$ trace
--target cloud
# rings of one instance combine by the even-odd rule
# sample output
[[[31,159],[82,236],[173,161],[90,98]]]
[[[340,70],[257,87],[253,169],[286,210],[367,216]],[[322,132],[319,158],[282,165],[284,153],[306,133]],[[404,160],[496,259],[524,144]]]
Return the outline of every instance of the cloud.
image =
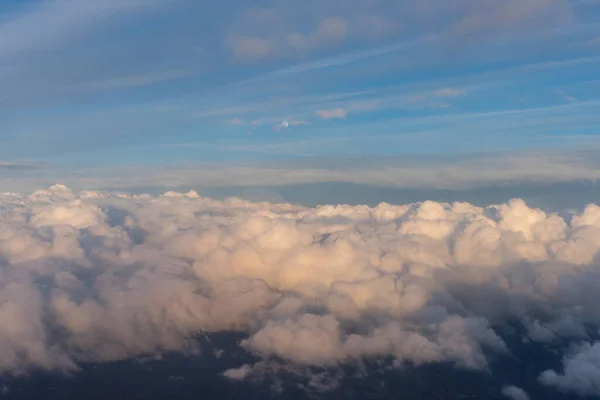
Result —
[[[235,125],[239,125],[243,123],[243,122],[240,118],[236,117],[235,117],[229,121],[230,124]]]
[[[384,16],[370,15],[361,15],[353,26],[353,28],[363,36],[372,39],[376,39],[392,35],[397,31],[398,27],[391,21]]]
[[[115,166],[98,168],[82,168],[76,171],[57,170],[56,167],[46,166],[44,174],[21,176],[19,180],[7,179],[2,182],[4,189],[16,191],[28,191],[60,181],[79,189],[92,187],[96,188],[125,189],[144,187],[158,188],[246,186],[272,186],[313,183],[336,182],[363,184],[376,187],[407,188],[468,189],[478,187],[530,183],[563,183],[581,181],[593,182],[600,179],[600,169],[595,146],[591,145],[589,152],[501,153],[443,160],[427,157],[371,159],[367,157],[353,159],[349,162],[313,156],[306,162],[217,163],[174,165],[168,168],[144,166]],[[314,154],[319,147],[337,145],[335,140],[325,138],[321,140],[308,139],[272,145],[262,144],[254,146],[221,146],[201,145],[210,150],[247,152],[302,155]],[[353,140],[373,140],[373,135]],[[344,137],[343,142],[354,139]]]
[[[518,32],[523,33],[535,34],[547,31],[553,24],[560,25],[567,25],[572,21],[573,13],[571,4],[564,0],[544,0],[540,1],[532,0],[521,1],[517,0],[512,0],[501,2],[497,2],[490,0],[484,0],[479,7],[474,7],[467,1],[461,1],[464,8],[464,13],[456,18],[449,28],[448,35],[455,35],[459,37],[477,34],[480,39],[508,36],[513,35]]]
[[[222,375],[230,379],[237,380],[244,380],[252,371],[252,366],[247,364],[238,368],[234,368],[226,370]]]
[[[334,17],[330,17],[322,20],[317,29],[313,35],[312,40],[316,46],[328,45],[332,43],[337,43],[343,41],[347,34],[348,27],[346,21],[340,18]]]
[[[305,125],[310,125],[311,123],[306,121],[300,120],[293,120],[291,121],[285,120],[275,126],[275,130],[287,129],[288,128],[300,126]]]
[[[0,253],[3,263],[0,280],[0,371],[16,372],[32,369],[72,369],[85,362],[108,362],[161,352],[195,352],[194,335],[235,330],[245,337],[238,345],[260,359],[276,359],[293,366],[331,366],[373,358],[391,358],[396,364],[449,362],[461,368],[485,370],[492,358],[511,352],[496,330],[525,318],[552,331],[558,342],[575,339],[578,326],[600,328],[596,291],[590,290],[600,276],[596,258],[600,249],[600,206],[592,205],[568,220],[529,206],[520,199],[483,208],[464,203],[445,204],[428,201],[417,204],[365,206],[327,205],[311,208],[279,203],[254,203],[232,198],[219,202],[193,193],[168,192],[160,196],[116,194],[93,191],[74,192],[61,184],[29,194],[1,193]],[[597,344],[584,347],[564,359],[564,376],[551,371],[542,374],[543,383],[597,394]],[[224,376],[240,380],[256,373],[255,365],[224,370]],[[520,400],[516,389],[504,390]]]
[[[582,46],[594,48],[600,46],[600,36],[596,36],[587,40],[582,43]]]
[[[348,36],[349,26],[348,21],[341,17],[331,16],[320,18],[308,32],[304,29],[296,30],[288,28],[278,29],[273,27],[281,26],[286,17],[279,12],[271,10],[257,10],[253,9],[242,16],[241,28],[234,28],[228,37],[226,44],[233,52],[234,57],[243,61],[263,59],[271,56],[280,57],[286,57],[304,54],[313,50],[334,47],[344,42]],[[363,19],[364,28],[372,27],[384,31],[383,23],[376,27],[378,20],[369,20]],[[243,32],[256,32],[262,31],[261,36],[249,35]],[[274,35],[274,30],[280,32]]]
[[[299,120],[293,120],[295,121],[291,121],[290,124],[292,126],[298,126],[307,125],[311,125],[311,123],[307,121]]]
[[[289,128],[290,124],[288,121],[284,120],[279,124],[275,126],[275,129],[284,129]]]
[[[257,37],[245,36],[230,37],[226,42],[233,52],[234,56],[238,59],[244,61],[251,61],[264,58],[273,53],[275,49],[275,45],[272,40]]]
[[[369,2],[353,1],[340,3],[333,0],[305,1],[300,8],[292,0],[268,1],[260,7],[251,7],[241,12],[228,28],[229,35],[240,38],[250,35],[258,36],[270,42],[272,51],[260,55],[264,57],[295,57],[326,48],[333,48],[348,44],[356,44],[388,38],[399,40],[408,38],[436,36],[444,42],[443,46],[450,46],[457,48],[463,44],[465,36],[488,42],[509,36],[530,36],[553,31],[555,26],[568,26],[573,20],[573,6],[566,0],[512,0],[499,3],[493,0],[484,0],[476,4],[469,0],[460,0],[450,4],[422,4],[417,1],[399,2]]]
[[[563,371],[562,373],[551,370],[546,371],[540,376],[540,380],[544,385],[553,386],[565,392],[573,392],[583,396],[600,396],[600,341],[593,343],[586,343],[576,348],[569,354],[564,357],[562,366]]]
[[[316,111],[316,114],[323,119],[345,119],[346,117],[346,112],[344,109],[340,108],[336,108],[332,109],[320,109]]]
[[[570,95],[564,95],[563,98],[563,100],[569,103],[572,103],[579,102],[579,99]]]
[[[350,110],[357,111],[363,111],[361,112],[375,110],[379,105],[379,100],[367,100],[365,101],[361,101],[353,103],[350,107]]]
[[[461,97],[467,95],[466,91],[450,87],[445,87],[436,90],[419,93],[407,96],[402,99],[406,107],[410,108],[417,107],[432,108],[436,109],[452,107],[450,103],[448,103],[448,99]]]
[[[101,2],[89,2],[57,0],[52,0],[25,7],[24,12],[11,14],[12,18],[0,24],[0,56],[7,56],[17,53],[35,51],[52,47],[58,43],[72,40],[83,32],[88,32],[94,28],[99,20],[112,18],[116,15],[132,13],[155,7],[161,4],[163,0],[142,1],[138,0],[109,0]],[[32,25],[36,29],[31,29]]]
[[[154,84],[186,78],[191,76],[192,72],[184,70],[173,70],[175,71],[170,71],[155,73],[150,73],[142,75],[138,75],[119,77],[115,77],[107,79],[87,82],[73,86],[71,89],[78,91],[93,91],[117,89],[132,87],[149,86]]]
[[[0,169],[11,170],[34,170],[40,168],[36,165],[27,163],[12,162],[4,161],[0,161]]]
[[[82,104],[83,99],[89,99],[98,92],[136,91],[145,86],[163,85],[179,79],[186,80],[206,72],[206,56],[204,43],[193,42],[185,38],[192,32],[186,29],[167,32],[161,28],[154,30],[142,40],[130,31],[125,32],[122,28],[135,26],[141,29],[163,11],[171,4],[164,0],[110,0],[99,2],[72,0],[47,0],[15,3],[6,11],[0,21],[0,57],[2,64],[0,75],[0,84],[9,95],[0,97],[0,101],[11,107],[34,107],[44,104],[53,108],[60,104]],[[169,8],[172,16],[184,24],[183,14],[191,15],[193,4],[184,0],[179,8]],[[131,104],[126,93],[119,93],[120,101]],[[103,50],[92,53],[93,48]]]
[[[447,88],[443,88],[439,89],[435,92],[435,96],[437,97],[448,98],[452,98],[456,97],[465,96],[466,92],[462,90],[448,87]]]
[[[507,398],[513,400],[530,400],[530,398],[526,392],[522,389],[518,387],[514,386],[505,386],[502,390],[502,394]]]

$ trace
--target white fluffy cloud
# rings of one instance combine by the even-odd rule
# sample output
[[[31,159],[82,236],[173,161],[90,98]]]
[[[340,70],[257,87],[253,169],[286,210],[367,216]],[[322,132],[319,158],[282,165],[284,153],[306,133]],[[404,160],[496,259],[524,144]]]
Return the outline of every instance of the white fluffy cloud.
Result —
[[[240,346],[263,358],[275,357],[299,365],[331,365],[370,357],[391,356],[399,363],[449,361],[466,368],[487,368],[489,354],[510,351],[495,329],[512,317],[522,320],[532,339],[551,343],[554,338],[585,337],[585,326],[600,327],[596,291],[584,290],[599,276],[595,258],[600,248],[600,207],[591,205],[569,221],[530,207],[520,200],[482,209],[466,203],[445,204],[426,201],[420,204],[365,206],[330,205],[308,208],[287,204],[253,203],[237,199],[218,201],[200,197],[195,193],[166,193],[161,196],[113,194],[87,191],[76,193],[61,185],[30,194],[3,193],[0,200],[0,371],[15,371],[32,367],[71,368],[81,362],[117,360],[162,351],[193,351],[195,334],[234,330],[246,335]],[[588,361],[584,369],[590,372],[593,359],[584,355],[566,359],[564,377],[548,371],[540,379],[566,389],[582,356]],[[233,379],[242,379],[252,371],[247,366],[224,372]],[[598,376],[591,373],[585,378],[590,388],[599,383]]]

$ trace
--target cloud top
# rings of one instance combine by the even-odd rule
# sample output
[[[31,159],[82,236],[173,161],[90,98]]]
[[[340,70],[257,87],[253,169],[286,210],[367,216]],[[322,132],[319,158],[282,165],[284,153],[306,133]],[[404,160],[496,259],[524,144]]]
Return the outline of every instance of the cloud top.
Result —
[[[14,372],[34,367],[50,369],[75,368],[79,363],[112,361],[163,351],[194,351],[194,337],[202,332],[237,331],[245,335],[239,346],[265,359],[275,357],[291,364],[327,366],[375,357],[390,357],[398,362],[425,363],[447,361],[464,368],[486,369],[492,356],[511,352],[496,329],[516,319],[522,322],[530,339],[548,344],[587,337],[587,327],[600,327],[600,314],[596,313],[597,291],[587,289],[598,276],[597,256],[600,246],[600,207],[592,204],[569,220],[527,206],[522,200],[481,208],[465,203],[446,204],[427,201],[418,204],[365,206],[330,205],[308,208],[288,204],[254,203],[232,198],[221,202],[201,197],[193,191],[186,193],[168,192],[160,196],[115,194],[90,191],[76,192],[58,185],[31,194],[3,193],[0,198],[0,370]],[[595,371],[593,353],[599,344],[593,344],[566,358],[564,376],[550,371],[540,376],[543,383],[571,389],[578,370]],[[223,372],[232,379],[243,379],[253,371],[246,365]],[[600,374],[585,374],[587,394],[599,387]],[[522,399],[514,388],[504,394]]]
[[[526,392],[522,389],[518,387],[514,386],[510,385],[512,386],[506,386],[502,389],[502,393],[507,399],[516,400],[530,400],[530,398]]]

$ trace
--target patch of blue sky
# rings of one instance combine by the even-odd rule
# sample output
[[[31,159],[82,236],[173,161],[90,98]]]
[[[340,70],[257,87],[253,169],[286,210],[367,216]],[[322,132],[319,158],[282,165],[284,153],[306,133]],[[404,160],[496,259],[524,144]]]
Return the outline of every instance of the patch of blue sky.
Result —
[[[599,133],[600,12],[597,2],[545,0],[543,8],[534,1],[506,2],[505,6],[474,7],[469,1],[449,11],[442,2],[424,11],[414,2],[382,2],[383,6],[365,11],[366,4],[353,1],[344,8],[307,1],[295,15],[292,2],[233,2],[213,7],[190,1],[108,1],[92,7],[83,0],[30,1],[22,6],[0,2],[0,86],[0,160],[40,160],[69,165],[136,163],[235,162],[349,155],[400,156],[410,154],[509,151],[590,144]],[[403,24],[393,19],[409,13]]]

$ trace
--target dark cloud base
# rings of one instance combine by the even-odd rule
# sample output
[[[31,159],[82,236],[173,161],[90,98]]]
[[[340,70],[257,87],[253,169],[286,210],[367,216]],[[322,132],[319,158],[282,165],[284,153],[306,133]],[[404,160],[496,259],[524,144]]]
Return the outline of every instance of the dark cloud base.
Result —
[[[277,372],[283,364],[274,359],[264,361],[241,349],[237,344],[245,336],[237,333],[221,333],[198,337],[201,355],[169,354],[110,363],[86,364],[78,372],[32,372],[25,376],[3,375],[0,379],[0,398],[20,400],[47,399],[51,400],[98,399],[241,399],[385,399],[422,400],[455,399],[507,399],[502,394],[502,387],[509,383],[524,389],[532,399],[583,400],[595,398],[561,393],[550,387],[541,385],[537,379],[541,372],[549,368],[561,370],[561,355],[565,349],[535,344],[523,339],[525,331],[520,325],[504,326],[500,335],[510,347],[511,355],[501,356],[490,354],[490,371],[460,369],[450,363],[436,363],[421,365],[406,364],[401,367],[392,367],[389,359],[364,360],[361,364],[351,364],[328,368],[308,367],[288,367]],[[249,376],[243,381],[232,380],[223,376],[223,371],[246,364],[260,365],[265,365],[264,373]]]

